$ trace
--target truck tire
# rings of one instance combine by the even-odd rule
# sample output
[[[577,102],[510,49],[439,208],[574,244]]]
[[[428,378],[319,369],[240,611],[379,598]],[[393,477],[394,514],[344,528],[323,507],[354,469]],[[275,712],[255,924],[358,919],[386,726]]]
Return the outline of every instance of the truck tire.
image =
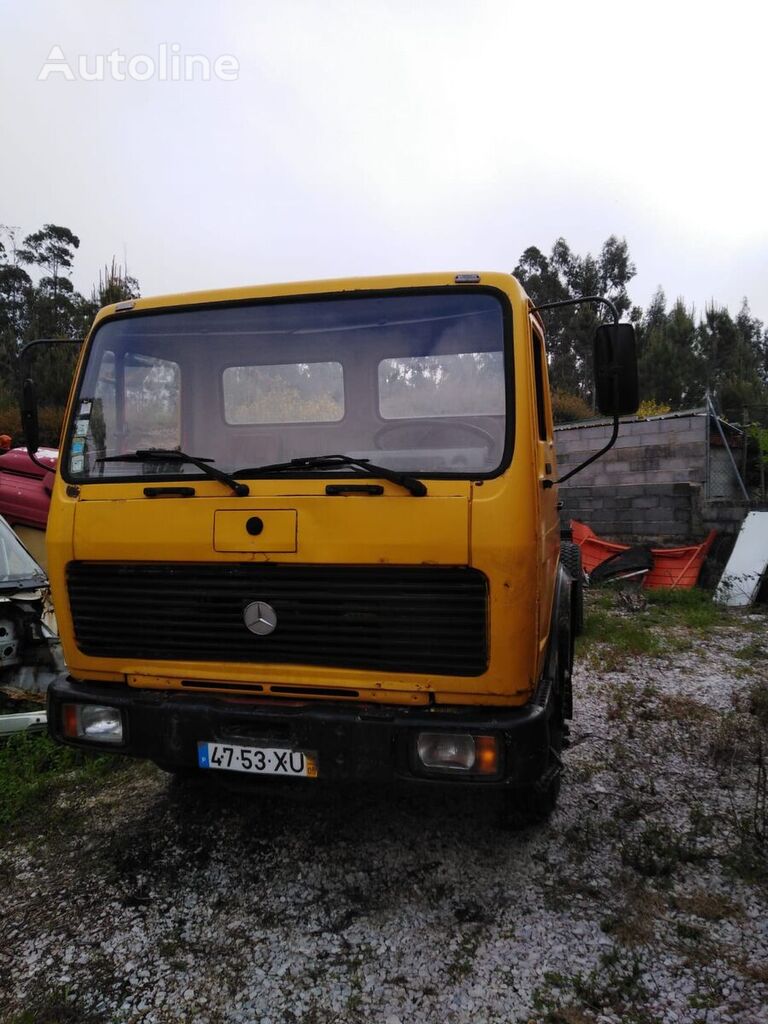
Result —
[[[573,623],[572,627],[574,637],[583,634],[584,620],[583,575],[581,551],[578,545],[572,542],[561,542],[561,562],[573,581]]]
[[[546,822],[555,808],[561,788],[562,762],[561,758],[566,730],[564,714],[562,685],[563,681],[558,658],[556,674],[556,684],[551,687],[548,703],[548,734],[549,744],[544,773],[536,783],[512,788],[501,794],[500,809],[500,823],[502,828],[514,831]]]

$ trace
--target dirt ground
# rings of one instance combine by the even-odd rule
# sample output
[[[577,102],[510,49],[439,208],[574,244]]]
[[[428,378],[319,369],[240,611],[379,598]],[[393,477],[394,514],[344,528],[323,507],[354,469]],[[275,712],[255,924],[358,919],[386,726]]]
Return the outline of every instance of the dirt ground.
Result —
[[[749,615],[625,605],[593,598],[575,680],[576,710],[560,805],[548,825],[512,834],[497,829],[491,806],[458,795],[358,790],[340,793],[313,786],[243,795],[212,786],[179,784],[151,766],[133,764],[94,783],[72,773],[3,832],[0,854],[0,1019],[8,1024],[224,1022],[401,1022],[548,1022],[552,1024],[768,1022],[768,883],[765,755],[768,715],[768,620],[763,611]]]

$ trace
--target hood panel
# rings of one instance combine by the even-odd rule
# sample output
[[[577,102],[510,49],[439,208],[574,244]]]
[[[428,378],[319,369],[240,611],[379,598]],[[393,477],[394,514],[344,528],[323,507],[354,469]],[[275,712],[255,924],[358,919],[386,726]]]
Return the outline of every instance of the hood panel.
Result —
[[[76,560],[145,561],[270,561],[337,564],[368,564],[372,563],[466,565],[469,560],[469,501],[463,496],[415,498],[411,496],[340,497],[296,495],[270,498],[259,495],[248,499],[226,498],[91,500],[76,503],[73,556]],[[264,531],[255,536],[247,532],[249,519],[262,519]],[[242,544],[237,539],[242,529]]]

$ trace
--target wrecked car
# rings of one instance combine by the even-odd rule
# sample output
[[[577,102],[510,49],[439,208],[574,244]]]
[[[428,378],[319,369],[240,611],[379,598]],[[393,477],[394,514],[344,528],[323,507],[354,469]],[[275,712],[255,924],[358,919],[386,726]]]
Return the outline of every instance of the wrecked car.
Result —
[[[61,653],[50,599],[47,575],[13,531],[6,520],[0,516],[0,689],[24,694],[44,692],[52,680],[65,669]]]

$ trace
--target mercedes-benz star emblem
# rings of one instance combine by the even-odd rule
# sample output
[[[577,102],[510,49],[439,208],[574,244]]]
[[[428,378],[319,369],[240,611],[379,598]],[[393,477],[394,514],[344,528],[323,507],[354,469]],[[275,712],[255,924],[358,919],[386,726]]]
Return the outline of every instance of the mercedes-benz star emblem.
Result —
[[[248,604],[244,610],[243,616],[244,622],[248,630],[257,635],[264,636],[273,632],[277,624],[277,616],[273,607],[268,603],[261,601],[255,601]]]

